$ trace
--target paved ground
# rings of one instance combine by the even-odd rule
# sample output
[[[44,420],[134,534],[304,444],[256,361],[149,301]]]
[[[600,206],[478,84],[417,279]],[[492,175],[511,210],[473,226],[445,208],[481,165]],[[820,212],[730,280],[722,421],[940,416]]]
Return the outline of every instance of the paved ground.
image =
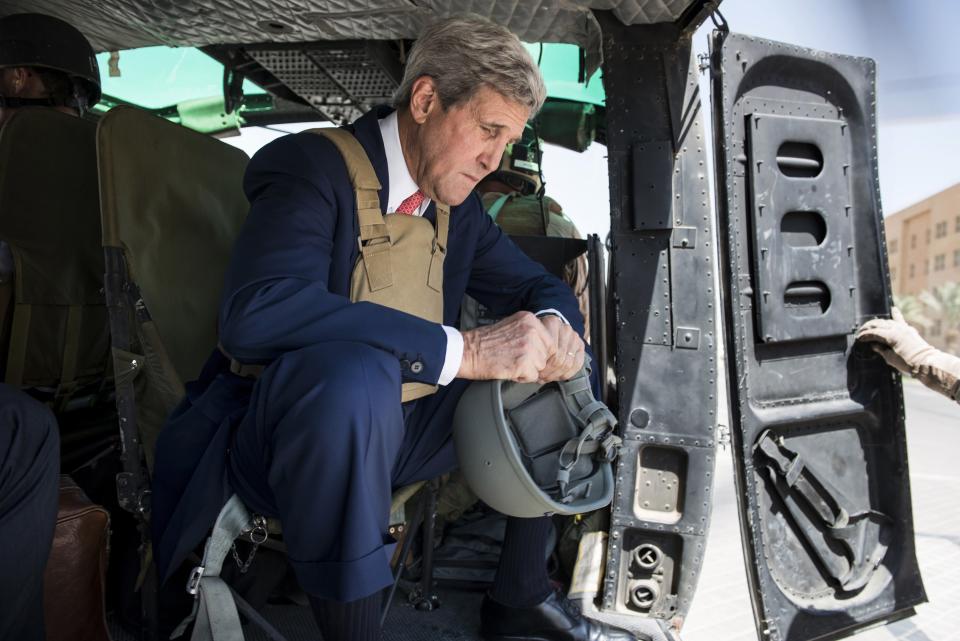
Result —
[[[865,631],[853,637],[857,641],[960,641],[960,460],[960,406],[909,380],[905,385],[909,459],[918,557],[929,602],[918,607],[916,616],[884,627]],[[730,451],[718,454],[714,511],[700,585],[682,635],[683,641],[751,641],[757,638],[747,589],[736,510]]]

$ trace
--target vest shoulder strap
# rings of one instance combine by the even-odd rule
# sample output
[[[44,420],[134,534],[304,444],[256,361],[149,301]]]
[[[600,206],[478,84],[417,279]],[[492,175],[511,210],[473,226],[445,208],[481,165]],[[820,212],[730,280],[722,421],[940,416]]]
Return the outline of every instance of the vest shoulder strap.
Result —
[[[380,191],[381,185],[364,149],[353,134],[343,128],[316,128],[308,131],[320,135],[332,141],[344,159],[351,182],[355,190],[371,190]]]
[[[372,291],[391,286],[393,281],[390,263],[390,235],[380,207],[379,192],[381,185],[367,154],[354,135],[345,129],[337,128],[316,128],[308,131],[328,138],[336,146],[345,162],[348,174],[356,194],[360,249]],[[437,216],[435,231],[435,241],[429,277],[429,285],[440,292],[442,286],[442,267],[447,243],[450,212],[448,205],[436,202]]]
[[[379,192],[381,185],[365,151],[353,134],[342,128],[316,128],[308,131],[328,138],[335,145],[343,158],[356,196],[358,224],[361,247],[367,244],[378,244],[389,241],[389,234],[380,209]],[[371,256],[371,260],[377,261]]]

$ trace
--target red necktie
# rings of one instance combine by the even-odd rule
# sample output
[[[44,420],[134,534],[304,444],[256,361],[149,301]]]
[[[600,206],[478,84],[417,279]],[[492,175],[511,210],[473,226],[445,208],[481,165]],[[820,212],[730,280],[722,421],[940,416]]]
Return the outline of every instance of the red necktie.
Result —
[[[422,191],[418,190],[413,194],[405,199],[397,208],[395,213],[409,215],[415,213],[425,199],[425,196]]]

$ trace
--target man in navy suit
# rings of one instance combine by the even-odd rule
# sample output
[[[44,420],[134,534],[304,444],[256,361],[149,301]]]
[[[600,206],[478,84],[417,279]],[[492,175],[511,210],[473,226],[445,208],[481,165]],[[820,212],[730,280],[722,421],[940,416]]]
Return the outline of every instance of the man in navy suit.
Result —
[[[380,211],[422,216],[436,224],[436,201],[452,206],[444,271],[442,324],[369,302],[350,302],[351,277],[358,258],[358,226],[354,190],[342,156],[328,138],[308,132],[285,137],[265,147],[252,159],[243,184],[252,206],[228,270],[220,313],[221,351],[215,352],[160,436],[156,457],[153,516],[156,558],[164,577],[202,538],[227,497],[235,491],[252,511],[281,518],[288,555],[327,641],[377,639],[381,590],[391,582],[387,522],[392,489],[419,480],[429,479],[457,467],[451,440],[451,419],[461,393],[471,380],[555,381],[572,377],[584,363],[583,321],[571,290],[516,248],[484,212],[474,186],[497,166],[506,143],[520,138],[525,123],[542,105],[546,93],[540,73],[521,43],[506,29],[478,19],[451,19],[428,27],[412,50],[394,107],[371,110],[350,127],[380,179]],[[550,588],[543,557],[551,522],[546,518],[510,519],[497,579],[482,606],[485,637],[590,640],[626,638],[625,633],[588,621]],[[461,333],[454,328],[463,294],[467,292],[492,309],[512,314],[498,324]],[[440,385],[435,394],[401,404],[400,384],[412,382]],[[266,366],[257,380],[233,374],[227,354],[240,363]]]

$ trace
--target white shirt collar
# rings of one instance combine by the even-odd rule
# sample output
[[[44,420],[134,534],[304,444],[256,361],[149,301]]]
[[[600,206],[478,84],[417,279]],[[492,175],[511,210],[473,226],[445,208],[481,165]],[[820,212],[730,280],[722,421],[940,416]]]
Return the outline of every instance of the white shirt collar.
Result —
[[[402,151],[399,135],[397,112],[394,111],[378,122],[386,156],[388,173],[389,189],[386,214],[394,213],[403,200],[415,193],[419,188],[409,173]],[[431,201],[425,198],[415,215],[423,215]]]

